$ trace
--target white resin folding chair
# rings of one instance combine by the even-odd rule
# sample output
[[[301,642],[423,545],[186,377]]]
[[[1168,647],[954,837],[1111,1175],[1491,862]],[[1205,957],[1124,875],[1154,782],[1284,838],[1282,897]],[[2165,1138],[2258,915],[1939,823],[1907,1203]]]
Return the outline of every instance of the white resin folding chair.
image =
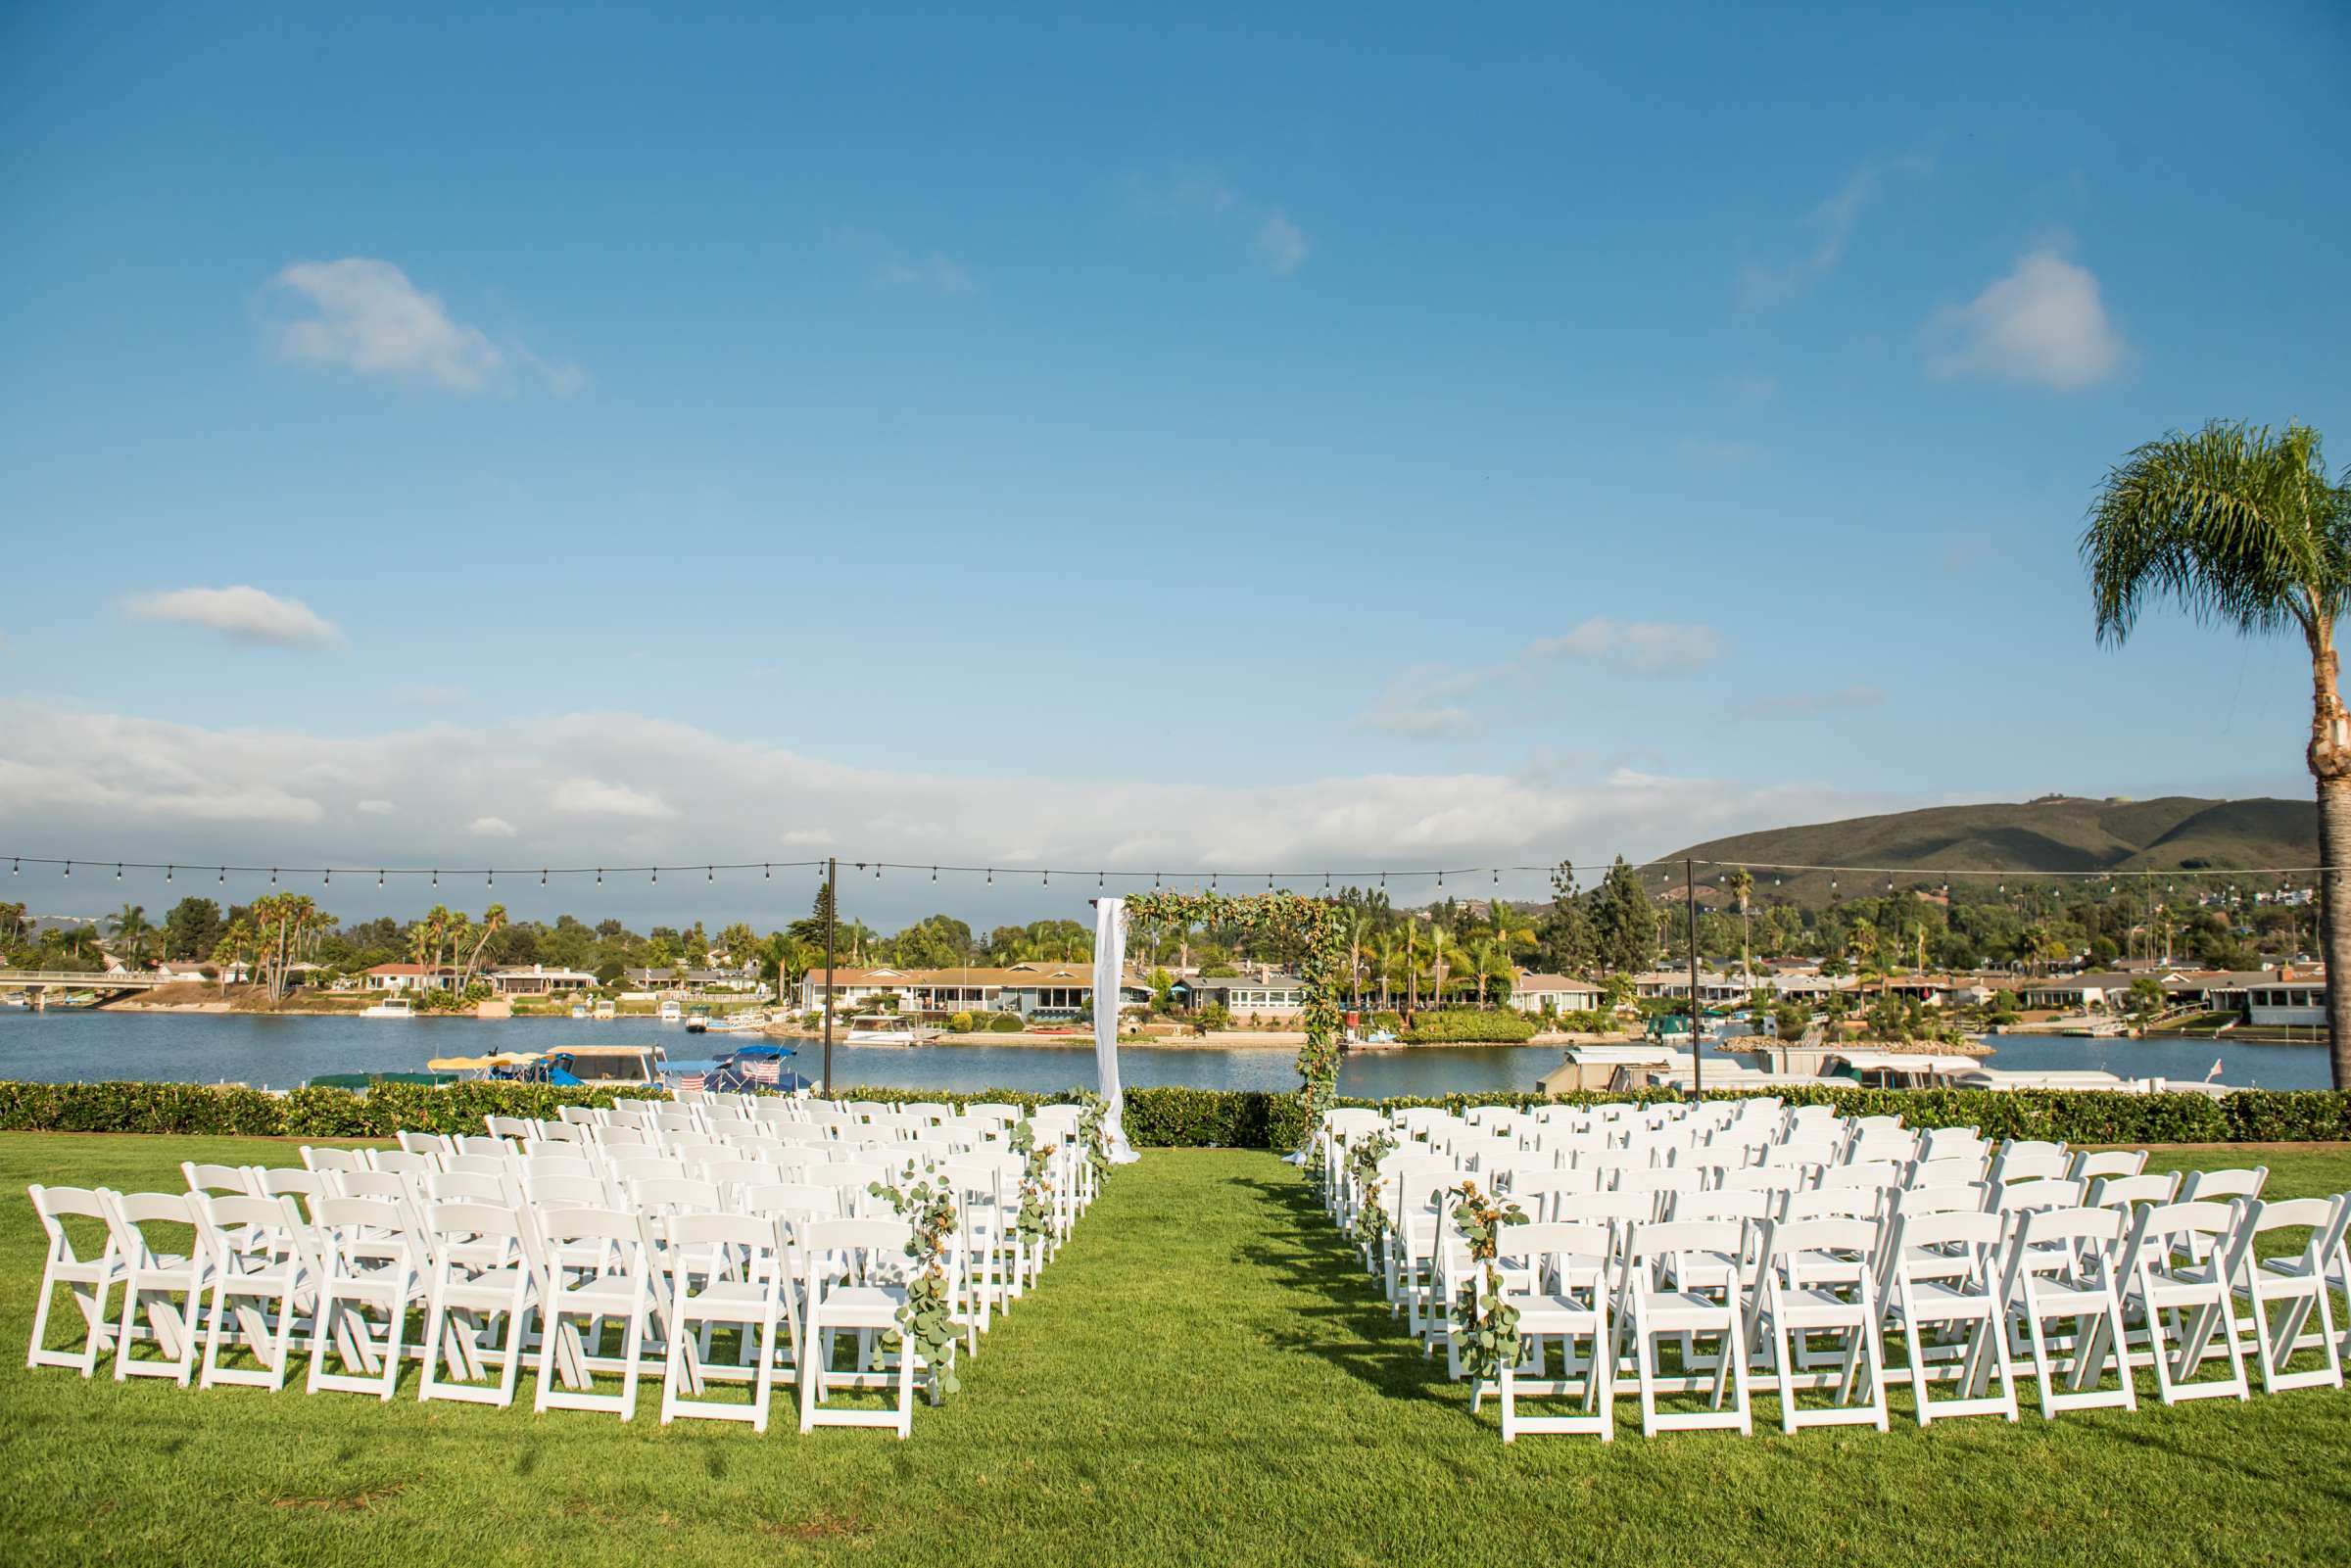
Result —
[[[1905,1174],[1902,1185],[1909,1188],[1943,1187],[1964,1185],[1981,1186],[1988,1192],[1987,1164],[1983,1159],[1957,1158],[1915,1163]]]
[[[1697,1270],[1675,1265],[1676,1255],[1738,1258],[1744,1243],[1743,1226],[1730,1220],[1632,1223],[1618,1246],[1617,1316],[1612,1354],[1621,1356],[1629,1347],[1635,1360],[1644,1435],[1668,1430],[1734,1429],[1751,1435],[1745,1311],[1737,1280],[1729,1280],[1721,1292],[1689,1287]],[[1721,1344],[1710,1379],[1686,1363],[1677,1377],[1660,1371],[1656,1342],[1665,1336],[1682,1337],[1686,1344],[1702,1336],[1716,1336]],[[1705,1389],[1710,1384],[1710,1407],[1697,1411],[1658,1411],[1658,1394]]]
[[[198,1387],[239,1385],[282,1391],[290,1367],[296,1319],[312,1306],[317,1273],[306,1231],[290,1199],[199,1194],[192,1203],[211,1277],[210,1306]],[[259,1368],[222,1365],[223,1335],[234,1317],[237,1335]]]
[[[430,1253],[423,1369],[417,1394],[420,1402],[437,1398],[505,1406],[512,1402],[523,1354],[525,1320],[537,1297],[540,1277],[532,1225],[512,1207],[458,1202],[431,1204],[425,1210],[423,1236]],[[491,1362],[496,1362],[497,1383],[481,1387]],[[505,1325],[501,1340],[485,1342],[495,1323]]]
[[[1604,1224],[1534,1223],[1503,1227],[1497,1243],[1496,1272],[1506,1303],[1516,1310],[1523,1355],[1499,1367],[1497,1381],[1504,1443],[1514,1442],[1518,1435],[1590,1435],[1613,1441],[1613,1337],[1609,1316],[1609,1229]],[[1561,1399],[1580,1396],[1583,1414],[1521,1414],[1517,1402],[1524,1398]],[[1486,1280],[1482,1265],[1470,1277],[1482,1310]],[[1561,1361],[1559,1378],[1550,1376],[1549,1355],[1555,1342]],[[1484,1391],[1482,1382],[1472,1390],[1473,1413]]]
[[[898,1314],[908,1302],[906,1251],[913,1239],[912,1226],[896,1220],[845,1219],[814,1223],[805,1239],[802,1289],[805,1318],[799,1366],[800,1429],[803,1434],[820,1425],[891,1428],[901,1440],[910,1435],[915,1367],[919,1358],[909,1338],[900,1335],[894,1374],[882,1369],[878,1341],[898,1329]],[[824,1407],[832,1392],[848,1388],[886,1389],[895,1386],[895,1409]],[[854,1334],[858,1347],[856,1370],[833,1371],[835,1337],[843,1332]]]
[[[301,1146],[299,1153],[306,1168],[318,1173],[363,1171],[370,1169],[366,1151],[321,1147]]]
[[[116,1336],[115,1379],[121,1382],[132,1376],[170,1377],[186,1388],[195,1372],[203,1293],[207,1278],[205,1251],[195,1233],[195,1198],[186,1194],[101,1192],[108,1206],[116,1248],[123,1261],[124,1304]],[[185,1254],[165,1251],[154,1246],[146,1227],[153,1225],[187,1229],[191,1237]],[[151,1340],[161,1358],[142,1359],[132,1354],[136,1341]],[[138,1327],[143,1312],[147,1328]]]
[[[318,1203],[325,1193],[324,1178],[316,1172],[298,1166],[262,1166],[255,1169],[258,1194],[264,1197],[287,1197],[299,1200],[299,1208],[307,1223],[314,1223]]]
[[[2012,1359],[2005,1331],[2005,1304],[1996,1270],[2005,1226],[2002,1216],[1974,1210],[1910,1214],[1897,1212],[1886,1248],[1880,1255],[1880,1299],[1886,1322],[1903,1333],[1917,1422],[1924,1428],[1937,1418],[1998,1413],[2012,1423],[2019,1419]],[[1930,1398],[1930,1379],[1954,1375],[1960,1382],[1960,1394],[1940,1401]],[[1966,1331],[1954,1344],[1946,1336],[1955,1325]],[[1996,1376],[1998,1393],[1988,1392]]]
[[[2076,1151],[2067,1174],[2070,1178],[2087,1183],[2103,1177],[2135,1177],[2143,1172],[2148,1156],[2145,1150]]]
[[[664,1230],[670,1266],[661,1425],[679,1417],[748,1421],[759,1434],[766,1431],[780,1346],[776,1343],[779,1327],[791,1328],[793,1292],[787,1272],[791,1258],[777,1221],[753,1215],[682,1213],[670,1216]],[[732,1368],[711,1358],[706,1348],[711,1328],[734,1326],[743,1345]],[[752,1398],[746,1404],[687,1397],[714,1383],[747,1384]],[[696,1267],[691,1259],[726,1253],[736,1265],[716,1272]]]
[[[492,1115],[486,1115],[484,1118],[485,1131],[491,1138],[519,1140],[535,1136],[544,1136],[543,1124],[531,1118]]]
[[[2135,1212],[2147,1205],[2168,1205],[2177,1201],[2182,1178],[2179,1172],[2098,1176],[2090,1178],[2087,1206],[2096,1208],[2117,1208]],[[2204,1201],[2226,1206],[2230,1199],[2209,1199]],[[2197,1242],[2188,1245],[2201,1246],[2207,1243]]]
[[[2275,1201],[2251,1200],[2226,1266],[2235,1299],[2244,1305],[2251,1319],[2256,1356],[2266,1394],[2314,1387],[2342,1388],[2344,1381],[2328,1278],[2330,1268],[2340,1274],[2351,1217],[2351,1194],[2332,1197]],[[2301,1248],[2266,1259],[2259,1256],[2258,1243],[2265,1234],[2303,1231]],[[2292,1362],[2299,1351],[2319,1349],[2324,1362],[2317,1368],[2293,1369]],[[2314,1342],[2304,1331],[2315,1312],[2321,1326]]]
[[[2226,1202],[2231,1199],[2259,1200],[2264,1190],[2269,1171],[2267,1166],[2188,1170],[2183,1177],[2175,1200],[2181,1202]],[[2196,1237],[2186,1238],[2186,1245],[2191,1249],[2202,1244]],[[2190,1251],[2192,1260],[2202,1261],[2204,1257]]]
[[[534,1211],[543,1257],[552,1259],[591,1253],[599,1259],[594,1267],[548,1266],[541,1282],[538,1308],[540,1336],[534,1413],[558,1408],[616,1413],[624,1423],[634,1416],[643,1365],[642,1354],[655,1302],[652,1252],[640,1213],[615,1210],[555,1208]],[[590,1377],[597,1372],[618,1372],[623,1384],[618,1395],[594,1393]],[[618,1323],[622,1342],[617,1358],[603,1354],[601,1343],[607,1323]]]
[[[355,1392],[390,1400],[397,1389],[408,1311],[424,1302],[426,1265],[421,1239],[414,1229],[407,1206],[382,1199],[326,1196],[317,1202],[315,1235],[319,1273],[306,1391]],[[369,1312],[383,1316],[380,1342]],[[332,1371],[329,1357],[357,1370]]]
[[[1993,1151],[1973,1128],[1950,1127],[1924,1130],[1921,1135],[1918,1160],[1922,1163],[1958,1159],[1973,1160],[1982,1167],[1988,1166]]]
[[[1807,1426],[1865,1424],[1888,1430],[1876,1282],[1877,1223],[1867,1219],[1832,1218],[1769,1223],[1764,1231],[1751,1292],[1755,1317],[1751,1336],[1755,1346],[1768,1346],[1786,1433]],[[1799,1399],[1799,1377],[1833,1390],[1836,1402],[1827,1408],[1802,1406]],[[1840,1342],[1832,1352],[1805,1354],[1812,1337],[1826,1334]],[[1811,1375],[1822,1364],[1833,1368],[1826,1376]]]
[[[32,1184],[27,1191],[47,1238],[40,1294],[34,1315],[25,1366],[72,1367],[85,1378],[92,1377],[99,1355],[113,1347],[115,1327],[107,1311],[111,1291],[125,1278],[123,1257],[106,1197],[98,1190]],[[58,1290],[67,1290],[85,1326],[78,1351],[46,1346],[47,1325]],[[95,1221],[101,1229],[95,1240],[95,1256],[87,1256],[66,1224],[68,1220]]]
[[[2138,1209],[2123,1256],[2118,1281],[2126,1312],[2136,1307],[2163,1403],[2217,1397],[2249,1398],[2229,1269],[2234,1237],[2248,1211],[2239,1199],[2229,1203],[2153,1203]],[[2216,1349],[2228,1360],[2230,1377],[2222,1382],[2191,1382],[2202,1363]],[[2205,1262],[2187,1261],[2188,1249],[2178,1246],[2183,1232],[2198,1232]],[[2100,1179],[2100,1184],[2146,1179],[2127,1176]],[[2166,1321],[2172,1325],[2171,1344],[2167,1346]]]
[[[188,1193],[235,1196],[255,1196],[256,1190],[253,1167],[192,1162],[182,1162],[181,1168]]]
[[[1559,1219],[1564,1204],[1595,1191],[1595,1173],[1589,1170],[1553,1168],[1536,1171],[1514,1172],[1508,1194],[1528,1215],[1531,1222],[1542,1223]]]
[[[2125,1326],[2116,1278],[2125,1218],[2121,1211],[2078,1208],[2025,1211],[2011,1225],[2002,1269],[2002,1295],[2013,1319],[2020,1320],[2030,1344],[2044,1420],[2064,1410],[2115,1406],[2135,1410],[2138,1404],[2130,1365],[2123,1353]],[[2120,1386],[2110,1390],[2098,1387],[2111,1357]],[[2061,1340],[2048,1333],[2050,1322],[2072,1321],[2074,1329]],[[2056,1387],[2059,1373],[2065,1375],[2066,1390]]]
[[[2062,1179],[2070,1173],[2072,1161],[2063,1144],[2029,1140],[2013,1140],[2002,1145],[1991,1165],[1989,1177],[1996,1184],[2012,1184],[2035,1179]]]
[[[438,1171],[441,1167],[439,1155],[418,1153],[403,1150],[378,1150],[369,1152],[371,1168],[377,1171],[417,1178]]]
[[[449,1139],[437,1134],[403,1130],[396,1134],[398,1149],[403,1152],[422,1156],[434,1161],[456,1151]]]

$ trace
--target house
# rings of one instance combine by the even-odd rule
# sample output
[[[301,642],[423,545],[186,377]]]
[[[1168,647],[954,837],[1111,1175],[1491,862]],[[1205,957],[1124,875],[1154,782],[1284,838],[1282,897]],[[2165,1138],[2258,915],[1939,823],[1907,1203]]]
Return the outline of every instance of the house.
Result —
[[[1556,974],[1520,973],[1514,976],[1507,1003],[1513,1010],[1528,1014],[1541,1014],[1547,1007],[1555,1014],[1597,1011],[1605,1006],[1606,994],[1602,987],[1591,981]]]
[[[753,990],[760,984],[756,969],[687,968],[661,967],[629,969],[622,972],[626,990],[647,992],[679,991],[694,995],[720,990]]]
[[[1217,977],[1193,976],[1177,983],[1176,988],[1191,1009],[1219,1005],[1235,1017],[1293,1017],[1303,1011],[1306,1000],[1304,979],[1276,972],[1266,966],[1254,966],[1248,974]]]
[[[2317,1026],[2327,1024],[2327,977],[2324,971],[2284,966],[2267,977],[2267,982],[2250,986],[2244,991],[2246,1022],[2258,1026]]]
[[[887,966],[864,969],[835,968],[830,995],[840,1015],[871,1010],[886,996],[894,998],[901,1012],[944,1016],[959,1012],[1008,1012],[1027,1018],[1064,1019],[1091,1014],[1092,967],[1087,961],[1039,961],[999,968],[967,967],[936,970],[900,969]],[[826,1005],[826,973],[821,967],[809,969],[801,983],[801,1008],[812,1012]]]
[[[379,964],[364,973],[364,987],[369,990],[395,992],[436,990],[445,991],[456,989],[460,972],[455,966],[428,966],[409,963]]]
[[[597,984],[594,974],[534,964],[526,967],[509,967],[490,971],[486,976],[494,991],[501,995],[542,995],[585,989]]]

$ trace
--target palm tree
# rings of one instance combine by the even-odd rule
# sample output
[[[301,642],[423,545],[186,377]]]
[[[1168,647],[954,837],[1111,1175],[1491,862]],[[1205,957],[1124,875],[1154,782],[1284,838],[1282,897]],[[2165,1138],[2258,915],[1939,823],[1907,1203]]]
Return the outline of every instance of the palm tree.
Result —
[[[145,920],[143,906],[127,904],[109,921],[113,930],[123,951],[134,964],[144,960],[153,928]]]
[[[1743,868],[1735,871],[1725,879],[1724,884],[1734,897],[1740,912],[1742,921],[1742,959],[1743,973],[1748,988],[1751,991],[1753,987],[1750,919],[1753,881],[1752,874]]]
[[[1346,915],[1344,927],[1348,948],[1349,961],[1347,974],[1351,1002],[1361,1005],[1363,962],[1366,951],[1377,929],[1377,920],[1373,911],[1355,906]]]
[[[1480,938],[1471,944],[1468,951],[1469,966],[1475,979],[1478,1006],[1485,1006],[1488,979],[1500,979],[1506,982],[1514,976],[1515,971],[1508,953],[1499,940],[1494,938]]]
[[[478,928],[478,935],[465,962],[458,989],[463,990],[469,985],[488,941],[507,925],[507,916],[503,904],[491,904],[486,911],[482,924]]]
[[[2351,1088],[2351,892],[2335,870],[2351,857],[2351,716],[2342,700],[2335,627],[2351,595],[2351,471],[2330,482],[2316,430],[2290,422],[2282,433],[2238,422],[2213,421],[2191,435],[2176,431],[2133,451],[2104,479],[2079,545],[2090,577],[2097,640],[2117,647],[2127,641],[2148,596],[2173,599],[2197,620],[2231,627],[2242,636],[2299,632],[2310,653],[2313,704],[2306,762],[2315,782],[2319,815],[2321,923],[2330,982],[2327,989],[2332,1081],[2337,1089]]]

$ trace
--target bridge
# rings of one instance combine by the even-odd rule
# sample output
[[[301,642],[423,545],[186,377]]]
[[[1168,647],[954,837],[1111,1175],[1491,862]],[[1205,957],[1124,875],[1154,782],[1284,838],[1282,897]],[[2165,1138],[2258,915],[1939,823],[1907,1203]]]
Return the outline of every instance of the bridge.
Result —
[[[49,990],[91,991],[97,995],[96,1006],[102,1007],[135,993],[168,984],[179,983],[179,979],[147,974],[0,969],[0,993],[24,991],[34,1009],[44,1009]]]

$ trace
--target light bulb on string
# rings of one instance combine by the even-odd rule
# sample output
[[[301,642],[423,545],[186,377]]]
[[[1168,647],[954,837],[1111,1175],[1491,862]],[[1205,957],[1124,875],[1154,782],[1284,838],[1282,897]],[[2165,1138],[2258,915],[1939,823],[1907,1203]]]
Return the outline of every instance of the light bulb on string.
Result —
[[[385,874],[383,870],[379,868],[378,879],[378,885],[380,890],[385,884]]]
[[[658,867],[650,868],[650,883],[657,884],[658,879]]]
[[[322,871],[322,886],[326,886],[331,885],[331,867]]]
[[[123,868],[121,863],[118,863],[116,879],[119,882],[122,879],[123,872]]]
[[[598,868],[596,874],[596,882],[599,886],[602,885],[603,879],[603,872],[601,868]]]
[[[64,865],[63,878],[70,879],[72,872],[72,863],[69,859]]]
[[[170,883],[173,879],[173,866],[167,865],[167,883]]]
[[[930,880],[936,883],[937,879],[937,874],[938,868],[934,865],[931,869]]]
[[[541,884],[544,888],[548,883],[548,870],[543,867]]]
[[[225,867],[217,868],[217,879],[219,883],[224,884],[225,880]]]
[[[986,868],[986,885],[992,885],[993,877],[991,868]]]
[[[1105,874],[1098,870],[1097,877],[1097,882],[1098,888],[1106,886]]]
[[[1274,879],[1271,873],[1267,878],[1267,884],[1269,891],[1272,890],[1274,883]]]
[[[1041,874],[1041,885],[1049,886],[1049,869]]]
[[[21,875],[21,859],[12,859],[12,876]]]
[[[277,869],[273,867],[270,872],[270,883],[273,887],[277,882]]]
[[[706,881],[714,881],[714,867],[706,866]]]
[[[431,885],[436,888],[438,884],[438,875],[437,868],[431,870]]]
[[[763,879],[772,879],[772,865],[763,864]]]

